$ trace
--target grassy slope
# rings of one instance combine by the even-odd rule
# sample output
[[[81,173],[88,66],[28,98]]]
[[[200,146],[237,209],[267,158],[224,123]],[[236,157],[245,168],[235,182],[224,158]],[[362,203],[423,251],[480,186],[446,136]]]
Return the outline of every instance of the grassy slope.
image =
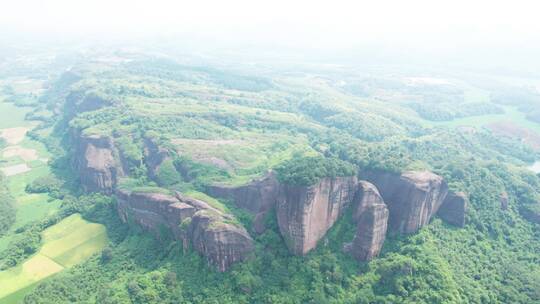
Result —
[[[39,252],[19,266],[0,273],[0,303],[10,303],[7,299],[3,299],[52,275],[61,271],[65,268],[78,264],[97,252],[101,251],[106,245],[108,241],[106,232],[104,226],[83,220],[79,214],[74,214],[55,225],[43,231],[42,235],[43,241],[43,245]]]
[[[50,173],[48,166],[43,161],[33,161],[28,163],[32,170],[25,173],[12,176],[8,178],[8,186],[11,193],[15,198],[17,202],[17,211],[16,222],[11,229],[14,230],[28,223],[42,218],[47,215],[54,213],[57,209],[60,203],[59,201],[47,202],[48,195],[44,194],[29,194],[24,191],[26,185],[38,177],[46,175]],[[23,118],[30,109],[26,108],[17,107],[12,104],[4,102],[0,102],[0,126],[3,128],[9,128],[26,126],[30,123]],[[50,156],[43,144],[26,138],[19,144],[24,147],[37,150],[39,158],[49,158]],[[4,249],[10,241],[10,235],[8,234],[0,239],[0,250]],[[12,161],[23,161],[17,157],[4,159],[0,154],[0,160]]]
[[[0,121],[0,129],[16,127],[26,125],[28,122],[24,120],[25,115],[29,112],[29,108],[21,108],[14,105],[10,103],[5,102],[0,98],[0,113],[2,113],[2,118]]]
[[[51,227],[43,232],[44,246],[40,252],[15,268],[0,273],[0,303],[18,303],[40,281],[64,269],[77,264],[96,252],[100,251],[107,243],[105,228],[101,225],[89,223],[81,219],[79,215],[74,215]],[[36,160],[26,163],[33,169],[28,172],[12,176],[7,179],[10,192],[15,198],[17,203],[16,221],[11,230],[12,231],[31,222],[40,220],[56,212],[61,204],[59,200],[48,202],[48,194],[30,194],[25,192],[26,185],[38,177],[50,174],[50,170],[44,160]],[[25,115],[29,112],[30,108],[22,108],[6,102],[0,102],[0,128],[8,128],[24,126],[29,126],[29,122],[24,120]],[[36,150],[40,159],[49,159],[50,155],[44,145],[26,137],[19,145],[23,147]],[[11,239],[12,234],[8,234],[0,238],[0,250],[5,249]],[[0,160],[5,160],[9,165],[25,162],[18,157],[13,157],[5,159],[0,155]]]

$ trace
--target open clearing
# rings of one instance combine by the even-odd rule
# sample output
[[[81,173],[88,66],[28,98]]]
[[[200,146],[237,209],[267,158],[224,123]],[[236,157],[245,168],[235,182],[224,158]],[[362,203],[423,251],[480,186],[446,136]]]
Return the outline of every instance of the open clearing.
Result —
[[[34,149],[24,148],[20,146],[11,146],[3,150],[3,157],[6,158],[19,157],[25,161],[31,161],[36,160],[38,159],[38,155],[36,150]]]
[[[88,222],[82,219],[79,213],[67,218],[55,225],[44,231],[42,235],[44,244],[40,252],[45,255],[51,258],[65,267],[74,265],[85,259],[89,256],[102,249],[106,244],[107,240],[105,228],[103,225]]]
[[[17,127],[22,126],[26,126],[30,123],[24,120],[25,116],[30,110],[30,108],[23,108],[15,106],[14,104],[2,101],[0,97],[0,113],[2,119],[0,121],[0,129]]]
[[[12,166],[1,168],[0,169],[2,171],[4,175],[8,177],[27,172],[31,170],[31,169],[25,162],[24,164],[20,164]]]
[[[4,138],[9,145],[16,145],[23,141],[25,137],[25,136],[29,129],[25,127],[13,127],[15,128],[10,128],[4,129],[0,131],[0,137]]]
[[[499,135],[518,139],[532,147],[534,149],[538,151],[540,150],[540,136],[538,133],[526,128],[520,126],[511,121],[499,121],[499,122],[487,124],[486,127]]]
[[[0,303],[7,303],[13,294],[61,271],[65,268],[75,265],[87,259],[94,254],[100,252],[106,245],[108,241],[104,225],[89,222],[83,219],[80,214],[75,214],[70,216],[53,226],[43,231],[42,236],[43,245],[40,251],[22,264],[16,267],[0,273]]]

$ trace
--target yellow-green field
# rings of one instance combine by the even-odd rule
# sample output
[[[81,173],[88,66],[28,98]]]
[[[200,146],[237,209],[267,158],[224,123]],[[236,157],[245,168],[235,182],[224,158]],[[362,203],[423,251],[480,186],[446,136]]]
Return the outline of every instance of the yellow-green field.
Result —
[[[23,263],[16,267],[0,273],[0,303],[12,303],[18,292],[23,291],[34,284],[47,278],[61,271],[65,268],[75,265],[85,260],[94,254],[101,251],[106,245],[108,241],[106,231],[104,226],[86,221],[78,214],[74,214],[42,232],[42,239],[43,245],[39,252]]]
[[[32,182],[36,178],[50,174],[50,169],[46,162],[50,155],[42,143],[30,139],[24,135],[19,143],[7,145],[6,149],[17,147],[21,147],[25,149],[35,151],[36,155],[38,159],[34,160],[25,161],[17,155],[12,155],[8,157],[4,157],[4,150],[0,150],[0,167],[5,167],[17,164],[25,164],[31,169],[23,173],[12,175],[7,178],[8,186],[10,192],[16,200],[16,221],[11,230],[12,231],[30,222],[42,219],[47,216],[56,212],[61,202],[57,201],[48,202],[48,194],[29,194],[25,192],[26,185]],[[21,108],[5,102],[0,97],[0,131],[11,128],[30,128],[34,123],[24,120],[24,116],[31,110],[27,107]],[[12,232],[0,238],[0,251],[5,249],[12,237]]]
[[[83,220],[79,214],[74,214],[42,232],[42,248],[34,255],[16,267],[0,272],[0,304],[20,303],[26,294],[34,288],[43,280],[50,277],[68,267],[78,264],[97,252],[101,251],[108,241],[104,226]],[[31,169],[27,172],[12,175],[7,178],[8,187],[10,192],[16,200],[16,221],[9,233],[0,238],[0,251],[5,249],[14,236],[14,230],[30,222],[40,220],[58,211],[61,201],[57,200],[49,201],[48,194],[30,194],[25,192],[25,186],[37,178],[51,173],[47,161],[51,157],[43,144],[32,140],[26,136],[17,143],[7,145],[12,149],[19,147],[36,152],[37,158],[24,160],[20,155],[12,155],[4,157],[4,150],[0,150],[0,168],[20,164],[25,164]],[[0,130],[5,129],[22,127],[31,129],[32,123],[23,119],[29,108],[21,108],[5,102],[0,99]]]

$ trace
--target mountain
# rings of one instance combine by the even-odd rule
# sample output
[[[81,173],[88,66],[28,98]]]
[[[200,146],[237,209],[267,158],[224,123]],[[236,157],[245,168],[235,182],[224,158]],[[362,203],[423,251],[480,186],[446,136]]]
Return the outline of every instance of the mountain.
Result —
[[[192,65],[174,58],[134,52],[86,58],[66,70],[58,69],[32,102],[27,117],[38,122],[28,135],[50,150],[50,177],[28,185],[27,191],[37,190],[59,204],[50,214],[6,234],[11,237],[23,233],[42,247],[41,232],[75,213],[106,227],[110,242],[95,255],[35,285],[24,298],[24,303],[411,303],[540,303],[540,233],[539,226],[540,178],[526,166],[540,157],[534,145],[513,133],[499,134],[489,127],[499,120],[526,127],[537,123],[526,118],[526,110],[489,99],[501,92],[497,88],[462,75],[459,81],[443,73],[429,78],[408,70],[390,74],[389,70],[359,71],[350,67],[320,66],[268,67],[259,70],[238,63],[234,66]],[[10,269],[25,262],[36,251],[17,250],[13,241],[0,252],[0,264]],[[14,100],[21,96],[14,87],[4,93]],[[6,84],[15,81],[5,76]]]

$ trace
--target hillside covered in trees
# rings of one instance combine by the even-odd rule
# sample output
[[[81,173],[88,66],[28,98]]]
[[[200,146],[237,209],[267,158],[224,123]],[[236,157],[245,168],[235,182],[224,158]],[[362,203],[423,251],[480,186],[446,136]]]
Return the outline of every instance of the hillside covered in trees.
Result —
[[[507,103],[521,87],[510,86],[505,91],[490,83],[488,77],[482,82],[445,75],[447,82],[434,84],[407,71],[397,74],[329,67],[266,68],[261,72],[248,66],[187,64],[174,57],[119,52],[83,56],[67,63],[43,64],[49,69],[29,71],[31,78],[46,80],[38,94],[21,96],[12,82],[17,76],[6,70],[2,76],[4,101],[29,108],[26,118],[36,123],[27,136],[44,145],[50,153],[50,173],[29,181],[24,188],[27,193],[43,195],[58,208],[41,218],[10,231],[15,219],[13,198],[2,177],[0,191],[0,235],[15,236],[0,250],[0,271],[16,267],[34,255],[45,241],[42,232],[78,212],[84,220],[105,225],[108,237],[106,247],[87,259],[32,286],[23,299],[23,303],[540,303],[540,176],[526,167],[540,158],[534,135],[540,128],[533,116],[540,107],[534,93],[526,93],[518,103]],[[312,250],[293,255],[294,231],[285,234],[281,204],[258,210],[239,204],[236,189],[266,183],[280,183],[278,194],[288,203],[295,192],[324,193],[337,187],[376,172],[395,175],[427,171],[441,178],[449,193],[466,193],[468,204],[464,227],[453,227],[434,214],[417,232],[405,234],[389,230],[378,257],[361,262],[344,249],[344,244],[354,243],[357,224],[354,205],[346,203]],[[179,205],[193,214],[170,226],[152,224],[152,218],[137,218],[136,212],[149,201]],[[197,235],[220,230],[231,232],[244,248],[227,252],[227,264],[214,266],[221,253],[200,240]],[[502,121],[531,133],[501,132]],[[201,233],[196,221],[209,221]],[[344,191],[334,201],[346,201]],[[382,188],[377,185],[384,201],[388,199]],[[122,203],[137,206],[124,209]]]

